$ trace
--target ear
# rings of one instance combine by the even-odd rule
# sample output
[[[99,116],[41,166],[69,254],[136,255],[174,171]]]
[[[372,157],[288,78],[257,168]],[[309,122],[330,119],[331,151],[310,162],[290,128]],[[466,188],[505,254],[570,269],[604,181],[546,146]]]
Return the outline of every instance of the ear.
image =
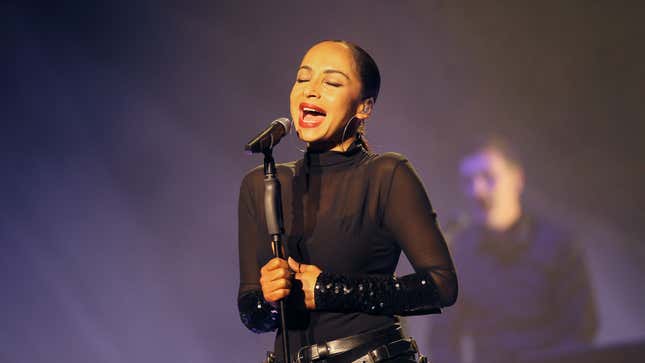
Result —
[[[364,99],[358,106],[358,109],[355,117],[362,121],[365,120],[370,117],[374,104],[374,97]]]

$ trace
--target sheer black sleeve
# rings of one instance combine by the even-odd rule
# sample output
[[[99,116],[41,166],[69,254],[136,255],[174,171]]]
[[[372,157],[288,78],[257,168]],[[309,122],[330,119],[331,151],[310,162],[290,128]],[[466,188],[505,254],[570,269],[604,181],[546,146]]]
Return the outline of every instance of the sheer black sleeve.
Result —
[[[250,330],[257,333],[272,331],[278,327],[279,323],[277,310],[264,299],[259,282],[260,276],[260,267],[257,261],[257,244],[267,239],[262,237],[258,223],[262,222],[255,211],[254,198],[251,185],[254,170],[244,178],[240,190],[238,210],[238,231],[239,251],[240,283],[238,293],[238,308],[242,322]]]
[[[384,184],[380,204],[382,227],[389,231],[408,258],[416,272],[399,278],[385,275],[351,276],[321,272],[314,290],[317,309],[322,310],[347,312],[352,311],[380,314],[413,315],[437,312],[439,308],[453,304],[457,296],[457,280],[452,261],[445,241],[436,221],[436,216],[421,181],[408,161],[398,156],[391,156],[383,165],[391,171],[389,182]]]

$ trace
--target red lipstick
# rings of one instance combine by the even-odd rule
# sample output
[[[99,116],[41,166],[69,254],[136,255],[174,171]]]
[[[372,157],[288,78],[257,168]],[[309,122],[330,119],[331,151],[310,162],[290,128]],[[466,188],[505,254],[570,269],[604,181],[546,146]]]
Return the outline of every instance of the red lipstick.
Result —
[[[326,111],[322,108],[316,105],[307,103],[301,103],[299,106],[300,113],[298,122],[300,127],[305,128],[314,128],[319,126],[325,119],[326,115]]]

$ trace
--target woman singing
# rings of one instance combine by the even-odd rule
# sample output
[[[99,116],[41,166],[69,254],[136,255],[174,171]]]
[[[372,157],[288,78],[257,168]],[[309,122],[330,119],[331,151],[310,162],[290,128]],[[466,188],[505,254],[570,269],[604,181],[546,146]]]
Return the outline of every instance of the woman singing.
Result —
[[[379,91],[380,75],[374,60],[362,48],[345,41],[325,41],[315,45],[306,53],[298,70],[290,97],[290,109],[299,138],[308,144],[302,160],[278,165],[278,175],[283,191],[286,260],[273,257],[264,215],[264,189],[262,168],[255,168],[242,180],[239,203],[239,231],[240,281],[238,305],[242,321],[251,330],[258,333],[276,330],[279,325],[276,308],[278,300],[286,298],[288,334],[292,355],[287,361],[280,354],[281,330],[276,335],[277,362],[416,362],[417,350],[413,341],[403,336],[396,316],[436,313],[442,307],[453,305],[457,296],[457,280],[450,254],[436,220],[436,216],[422,184],[410,162],[401,155],[394,153],[377,154],[370,152],[364,137],[364,124],[370,116]],[[394,273],[401,250],[405,253],[416,273],[396,278]]]

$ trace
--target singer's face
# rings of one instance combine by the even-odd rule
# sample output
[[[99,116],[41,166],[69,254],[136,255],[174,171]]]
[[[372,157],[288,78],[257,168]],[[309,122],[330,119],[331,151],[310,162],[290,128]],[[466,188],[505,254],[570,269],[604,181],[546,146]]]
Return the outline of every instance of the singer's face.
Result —
[[[347,123],[358,111],[362,86],[352,52],[346,45],[332,42],[323,42],[312,47],[305,55],[297,72],[296,80],[293,86],[290,97],[290,110],[296,129],[301,140],[309,143],[311,148],[319,146],[325,149],[337,149],[341,141],[343,129]],[[354,135],[344,135],[346,139]]]

